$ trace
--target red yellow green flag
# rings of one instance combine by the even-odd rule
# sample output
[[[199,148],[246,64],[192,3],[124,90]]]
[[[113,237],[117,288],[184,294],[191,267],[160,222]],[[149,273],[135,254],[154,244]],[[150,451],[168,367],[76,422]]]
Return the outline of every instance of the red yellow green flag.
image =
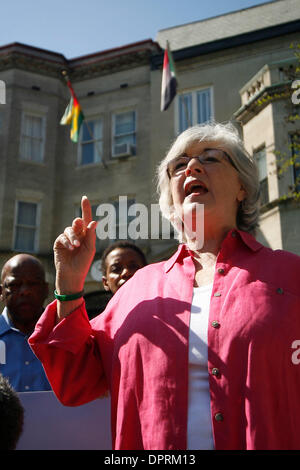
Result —
[[[60,122],[61,125],[71,125],[70,137],[73,142],[78,142],[79,138],[79,133],[82,122],[84,120],[84,116],[81,107],[73,89],[69,80],[68,80],[67,84],[70,90],[71,94],[71,98],[69,103]]]
[[[167,42],[167,46],[164,53],[163,71],[162,75],[161,96],[161,111],[167,110],[172,101],[176,95],[177,89],[177,81],[174,63],[171,51],[170,52],[168,40]]]

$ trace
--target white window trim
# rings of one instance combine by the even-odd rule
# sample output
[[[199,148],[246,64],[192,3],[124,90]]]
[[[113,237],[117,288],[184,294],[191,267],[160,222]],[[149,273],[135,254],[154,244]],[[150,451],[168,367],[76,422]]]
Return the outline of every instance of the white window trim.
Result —
[[[104,121],[103,116],[97,115],[98,116],[92,115],[94,116],[86,116],[84,121],[82,122],[78,144],[77,153],[77,167],[82,168],[90,167],[93,165],[98,165],[103,163],[104,157],[103,158],[104,150]],[[82,155],[82,141],[81,141],[83,129],[84,122],[90,123],[89,122],[92,121],[101,121],[102,129],[102,134],[101,139],[96,139],[88,141],[96,146],[96,152],[99,153],[98,150],[98,145],[95,143],[99,143],[98,142],[102,144],[102,156],[100,153],[99,157],[99,160],[91,162],[92,163],[84,163],[86,164],[81,163]]]
[[[115,141],[115,137],[119,137],[123,135],[135,135],[135,153],[127,156],[136,156],[137,146],[137,141],[138,123],[138,119],[137,110],[131,107],[129,108],[120,110],[114,110],[112,117],[111,138],[111,156],[112,160],[119,158],[121,157],[117,155],[115,155],[114,150]],[[129,112],[133,112],[135,116],[135,128],[134,132],[130,133],[120,134],[116,135],[115,132],[116,116],[119,115],[129,113]]]
[[[22,111],[21,122],[20,136],[19,155],[19,160],[23,162],[37,164],[43,164],[44,162],[45,153],[46,131],[46,117],[44,113],[35,111],[31,111],[26,109]],[[25,116],[36,117],[38,117],[42,119],[42,136],[41,159],[38,161],[33,160],[22,157],[21,151],[22,147],[22,142],[23,136],[23,132],[25,125]]]
[[[36,226],[34,241],[34,246],[33,251],[30,252],[33,253],[38,253],[40,235],[40,231],[41,211],[41,203],[35,200],[29,199],[20,199],[20,198],[15,200],[14,218],[13,233],[13,237],[12,250],[17,252],[21,252],[24,250],[20,250],[15,247],[16,241],[17,228],[18,212],[18,204],[19,202],[24,203],[31,203],[36,204],[37,207]]]
[[[210,91],[210,100],[211,116],[211,120],[214,120],[215,116],[214,109],[214,89],[213,85],[205,85],[205,86],[189,88],[180,90],[175,98],[175,117],[174,121],[175,127],[175,136],[181,133],[180,129],[179,108],[179,100],[180,96],[186,94],[191,93],[195,96],[198,91],[209,89]],[[192,98],[192,115],[193,117],[197,116],[197,102],[196,98]],[[190,124],[194,126],[197,122],[195,121]]]

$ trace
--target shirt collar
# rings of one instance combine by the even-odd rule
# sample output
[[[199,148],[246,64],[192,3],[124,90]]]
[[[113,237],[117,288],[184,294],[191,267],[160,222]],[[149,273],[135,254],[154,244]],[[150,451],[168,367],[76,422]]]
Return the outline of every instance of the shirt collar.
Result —
[[[250,233],[238,230],[233,230],[230,232],[232,237],[233,232],[236,232],[240,237],[245,244],[254,252],[255,252],[263,248],[263,245],[256,240]]]
[[[1,315],[0,316],[0,335],[4,334],[5,333],[11,329],[12,327],[9,321],[7,313],[7,308],[5,307]]]
[[[263,247],[252,235],[247,232],[242,231],[237,229],[231,229],[228,233],[223,243],[231,238],[239,238],[251,251],[255,252],[259,250]],[[176,262],[180,262],[184,257],[192,255],[191,251],[186,244],[180,244],[177,251],[175,253],[170,259],[166,261],[164,267],[166,273],[173,267]]]
[[[191,256],[191,252],[186,244],[180,244],[177,251],[175,253],[170,259],[165,262],[165,267],[164,265],[165,272],[167,272],[173,267],[176,262],[180,262],[183,258],[187,256]]]

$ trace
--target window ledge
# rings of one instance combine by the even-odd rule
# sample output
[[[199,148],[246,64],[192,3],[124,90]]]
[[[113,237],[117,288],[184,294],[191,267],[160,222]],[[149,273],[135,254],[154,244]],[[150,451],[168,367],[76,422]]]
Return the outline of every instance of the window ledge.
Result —
[[[105,163],[109,164],[113,164],[118,163],[121,161],[135,160],[137,157],[137,155],[129,155],[127,156],[116,156],[112,157],[111,155],[110,159]]]
[[[91,169],[99,167],[101,167],[101,168],[105,165],[113,165],[121,163],[119,162],[121,161],[136,160],[137,156],[133,155],[134,156],[118,157],[112,157],[111,156],[109,160],[104,160],[100,162],[87,164],[83,165],[77,165],[75,168],[76,170]]]
[[[19,157],[18,160],[18,162],[22,163],[29,164],[42,167],[46,167],[47,166],[45,162],[44,161],[40,162],[35,162],[37,161],[31,160],[23,159]]]
[[[103,167],[103,162],[102,161],[91,163],[79,165],[78,162],[75,168],[77,170],[89,169],[92,168]]]

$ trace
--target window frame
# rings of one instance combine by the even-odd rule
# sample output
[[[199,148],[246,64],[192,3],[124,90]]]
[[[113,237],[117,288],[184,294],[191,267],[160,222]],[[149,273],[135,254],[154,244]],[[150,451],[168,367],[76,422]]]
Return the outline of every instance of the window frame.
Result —
[[[13,233],[13,237],[12,250],[18,252],[38,253],[39,240],[40,230],[41,208],[41,203],[33,200],[16,199],[15,203],[14,218]],[[35,225],[26,225],[18,223],[19,209],[19,203],[32,204],[36,204],[36,218]],[[16,246],[18,227],[29,228],[34,229],[33,250],[24,250],[24,248],[20,248]]]
[[[46,115],[42,112],[26,110],[22,110],[21,122],[20,137],[19,154],[19,158],[22,162],[26,162],[38,164],[44,163],[45,152],[46,132]],[[31,156],[28,158],[24,156],[22,150],[24,138],[29,138],[33,141],[38,141],[41,143],[40,152],[40,160],[34,160]],[[38,138],[25,134],[26,125],[25,121],[27,117],[36,118],[41,119],[41,136]]]
[[[214,90],[212,85],[207,86],[203,86],[199,88],[195,88],[183,90],[177,94],[175,102],[175,131],[176,135],[177,135],[184,131],[187,127],[202,123],[209,122],[214,119]],[[181,106],[180,108],[181,98],[185,95],[191,95],[192,105],[191,103],[192,115],[192,122],[185,128],[181,129],[180,125],[181,121]],[[198,117],[198,93],[206,91],[209,90],[209,97],[210,115],[208,120],[199,122]]]
[[[130,108],[130,109],[114,111],[112,115],[112,119],[111,138],[112,139],[111,144],[111,158],[114,159],[119,158],[123,156],[132,156],[136,155],[137,149],[137,112],[135,108]],[[123,114],[128,114],[133,112],[134,118],[134,131],[130,132],[120,133],[122,134],[116,134],[116,117]],[[119,154],[115,153],[116,138],[130,136],[133,135],[134,144],[128,144],[133,147],[129,152]]]
[[[91,117],[86,117],[82,123],[80,130],[78,145],[77,162],[78,167],[82,168],[83,167],[87,167],[91,165],[97,165],[103,163],[104,143],[104,120],[102,116],[89,116]],[[98,120],[101,124],[101,138],[95,138],[82,142],[83,132],[84,126],[91,122],[97,122]],[[83,156],[82,147],[86,144],[90,144],[93,143],[93,161],[88,163],[82,163],[82,154]],[[100,142],[101,156],[99,153],[99,144]],[[98,156],[98,158],[94,158]]]

